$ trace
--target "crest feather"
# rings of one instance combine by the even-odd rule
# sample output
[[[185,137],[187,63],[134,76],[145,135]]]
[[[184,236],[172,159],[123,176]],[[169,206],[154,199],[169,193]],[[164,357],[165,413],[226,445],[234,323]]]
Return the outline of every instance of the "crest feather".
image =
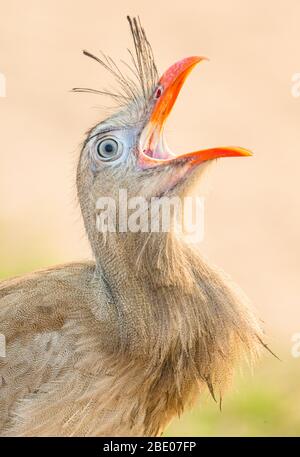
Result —
[[[130,63],[122,61],[122,63],[130,73],[130,75],[121,70],[114,60],[103,53],[98,57],[84,49],[83,54],[95,60],[111,74],[117,82],[119,87],[114,90],[106,90],[108,89],[99,90],[88,88],[74,88],[73,92],[84,92],[107,96],[112,98],[116,102],[118,106],[135,105],[137,113],[143,114],[146,110],[150,99],[157,85],[159,77],[153,54],[152,48],[148,40],[139,18],[127,16],[134,45],[134,51],[128,49],[130,57]]]

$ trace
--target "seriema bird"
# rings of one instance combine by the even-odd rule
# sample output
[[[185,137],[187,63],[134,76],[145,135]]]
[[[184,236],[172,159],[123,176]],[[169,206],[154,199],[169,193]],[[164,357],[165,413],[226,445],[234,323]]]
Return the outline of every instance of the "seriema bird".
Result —
[[[0,359],[0,429],[3,436],[91,436],[160,435],[171,419],[193,404],[198,395],[207,388],[215,399],[220,399],[231,377],[234,364],[244,356],[253,359],[263,344],[260,324],[248,304],[228,278],[214,268],[206,264],[197,250],[186,243],[172,231],[151,233],[110,231],[105,233],[97,228],[97,202],[100,197],[110,197],[117,202],[119,189],[126,189],[128,198],[142,196],[146,199],[189,195],[199,183],[203,170],[211,160],[221,157],[252,155],[248,150],[235,147],[221,147],[177,155],[167,148],[163,139],[164,125],[187,75],[203,58],[188,57],[174,64],[159,78],[150,45],[139,20],[128,18],[134,43],[130,69],[125,76],[111,58],[103,55],[99,58],[85,52],[108,70],[118,82],[120,88],[116,92],[74,89],[109,95],[118,103],[118,110],[89,131],[80,155],[77,174],[78,196],[87,234],[94,254],[95,261],[62,265],[4,281],[0,284],[0,331],[7,339],[7,356]]]

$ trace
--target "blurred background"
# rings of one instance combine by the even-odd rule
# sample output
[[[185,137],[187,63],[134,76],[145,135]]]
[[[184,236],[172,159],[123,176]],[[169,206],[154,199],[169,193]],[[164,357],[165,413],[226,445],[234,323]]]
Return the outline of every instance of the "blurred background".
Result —
[[[299,273],[300,241],[299,173],[300,165],[300,98],[292,97],[292,76],[300,71],[300,3],[296,0],[210,0],[118,1],[27,0],[26,6],[20,0],[2,1],[0,17],[0,71],[6,78],[6,97],[0,97],[0,278],[5,278],[57,263],[90,258],[90,252],[84,232],[76,199],[75,178],[76,162],[86,130],[106,117],[102,106],[111,102],[95,95],[70,93],[72,86],[102,89],[113,82],[100,66],[82,55],[82,48],[96,53],[102,50],[118,60],[128,58],[126,48],[132,45],[125,15],[140,15],[152,45],[160,72],[177,60],[190,55],[204,55],[211,59],[193,72],[183,89],[168,124],[168,141],[177,152],[214,146],[235,144],[254,150],[255,156],[248,159],[226,159],[214,163],[206,180],[205,238],[201,247],[204,255],[231,275],[250,297],[265,324],[266,339],[281,361],[266,352],[252,373],[237,373],[232,389],[225,399],[222,412],[210,398],[202,398],[197,408],[172,423],[166,435],[300,435],[300,357],[292,357],[292,336],[300,331],[300,282]]]

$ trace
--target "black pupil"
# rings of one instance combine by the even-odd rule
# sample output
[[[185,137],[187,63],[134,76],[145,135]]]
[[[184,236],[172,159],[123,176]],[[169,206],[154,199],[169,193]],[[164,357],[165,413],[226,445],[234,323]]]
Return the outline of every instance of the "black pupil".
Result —
[[[105,144],[104,148],[105,152],[109,153],[113,152],[114,148],[112,143],[109,143]]]

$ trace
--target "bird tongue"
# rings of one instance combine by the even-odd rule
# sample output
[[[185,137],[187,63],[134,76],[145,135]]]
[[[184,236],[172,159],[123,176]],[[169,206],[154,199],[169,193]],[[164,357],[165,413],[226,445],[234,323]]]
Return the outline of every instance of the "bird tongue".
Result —
[[[185,80],[191,71],[197,64],[206,59],[203,57],[192,56],[184,59],[172,65],[161,77],[153,95],[154,105],[150,115],[148,123],[142,133],[140,140],[139,165],[143,168],[152,168],[157,166],[168,165],[182,161],[187,161],[195,165],[210,160],[222,157],[243,156],[249,156],[253,154],[245,149],[237,147],[222,147],[214,148],[176,155],[169,149],[164,140],[163,132],[165,123],[172,109]]]

